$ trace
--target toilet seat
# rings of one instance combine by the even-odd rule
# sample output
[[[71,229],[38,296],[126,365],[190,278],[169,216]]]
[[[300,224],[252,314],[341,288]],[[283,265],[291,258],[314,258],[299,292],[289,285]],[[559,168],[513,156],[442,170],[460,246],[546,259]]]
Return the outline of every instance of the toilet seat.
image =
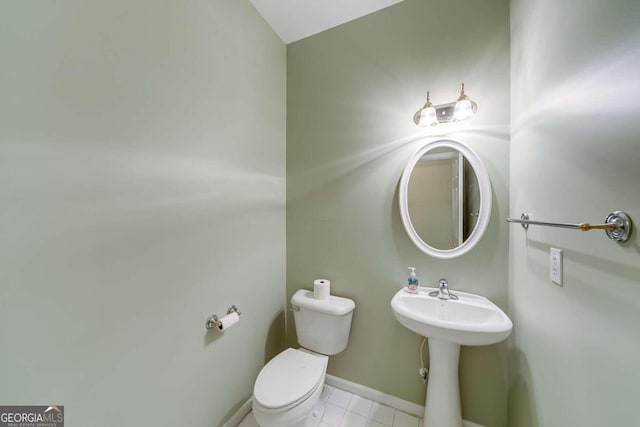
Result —
[[[324,382],[328,356],[318,355],[300,350],[289,348],[279,354],[265,365],[259,374],[254,387],[253,399],[267,412],[277,412],[284,411],[299,404],[313,394]]]

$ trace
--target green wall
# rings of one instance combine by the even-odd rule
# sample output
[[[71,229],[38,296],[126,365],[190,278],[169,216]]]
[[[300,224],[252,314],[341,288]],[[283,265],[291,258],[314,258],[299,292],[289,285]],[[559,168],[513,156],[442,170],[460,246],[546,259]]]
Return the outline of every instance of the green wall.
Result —
[[[598,1],[592,0],[563,2],[514,0],[511,11],[512,109],[510,214],[517,216],[526,211],[535,219],[569,222],[601,222],[610,211],[623,210],[630,214],[637,228],[640,224],[640,80],[640,2],[633,0]],[[640,320],[640,249],[637,230],[629,243],[620,245],[610,240],[600,230],[587,233],[532,226],[526,234],[519,226],[512,226],[510,233],[510,315],[514,321],[515,329],[510,365],[510,427],[582,426],[587,427],[640,425],[640,413],[636,407],[640,388],[640,342],[638,328]],[[564,249],[564,286],[559,287],[549,281],[549,247]]]
[[[0,404],[63,404],[69,426],[217,426],[251,394],[253,382],[278,335],[277,319],[285,301],[285,47],[247,0],[133,1],[80,1],[30,2],[0,1],[0,343]],[[240,323],[227,333],[205,332],[204,321],[212,313],[222,314],[233,303],[243,312]]]
[[[640,299],[637,232],[629,244],[617,245],[598,232],[587,233],[532,227],[527,233],[503,220],[526,211],[540,219],[599,222],[611,210],[624,209],[638,222],[640,72],[640,6],[636,0],[554,2],[547,0],[424,1],[410,0],[285,47],[247,1],[68,1],[29,3],[15,0],[0,3],[0,294],[0,404],[64,404],[70,425],[220,425],[250,394],[259,368],[281,348],[286,246],[286,297],[320,277],[331,279],[333,293],[355,299],[357,306],[348,350],[330,360],[329,373],[422,404],[425,389],[417,374],[420,338],[396,323],[388,302],[414,265],[426,286],[445,276],[453,288],[483,294],[510,312],[515,325],[509,355],[506,344],[462,349],[460,377],[464,418],[491,427],[640,425],[634,405],[640,380],[639,343],[636,330]],[[401,227],[396,188],[406,160],[425,140],[455,138],[472,146],[486,162],[495,195],[489,231],[476,249],[458,260],[432,260],[413,247]],[[479,105],[479,115],[470,127],[418,131],[410,119],[429,89],[436,103],[454,100],[461,81]],[[233,304],[243,312],[241,322],[224,335],[204,332],[204,319]],[[548,281],[548,248],[565,250],[564,287]],[[292,318],[288,319],[290,345],[296,345]]]
[[[482,294],[506,309],[507,299],[508,227],[504,220],[508,213],[509,133],[509,6],[506,0],[428,2],[423,0],[407,0],[399,4],[287,46],[287,295],[300,288],[312,288],[313,279],[323,277],[332,280],[332,293],[354,299],[356,306],[348,349],[330,359],[329,373],[423,405],[426,389],[418,375],[420,337],[400,325],[393,317],[389,303],[394,293],[406,283],[407,266],[416,266],[423,285],[434,286],[441,277],[446,277],[453,288]],[[472,252],[456,260],[439,260],[426,256],[413,246],[402,228],[397,203],[397,186],[408,157],[425,141],[446,137],[462,140],[474,148],[486,164],[492,180],[494,198],[492,219],[485,237]],[[507,363],[506,344],[462,349],[460,374],[464,418],[491,427],[506,426],[507,412]],[[464,80],[468,94],[480,104],[477,118],[469,128],[442,127],[438,134],[419,131],[410,119],[423,102],[428,89],[435,104],[454,101]],[[290,333],[290,345],[294,345],[295,334]]]

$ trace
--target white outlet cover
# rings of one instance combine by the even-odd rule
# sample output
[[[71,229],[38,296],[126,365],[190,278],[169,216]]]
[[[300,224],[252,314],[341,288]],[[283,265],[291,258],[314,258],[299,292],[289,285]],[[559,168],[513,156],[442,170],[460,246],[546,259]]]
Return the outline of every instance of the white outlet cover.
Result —
[[[563,284],[563,251],[559,249],[554,248],[550,248],[550,280],[557,285],[562,286]]]

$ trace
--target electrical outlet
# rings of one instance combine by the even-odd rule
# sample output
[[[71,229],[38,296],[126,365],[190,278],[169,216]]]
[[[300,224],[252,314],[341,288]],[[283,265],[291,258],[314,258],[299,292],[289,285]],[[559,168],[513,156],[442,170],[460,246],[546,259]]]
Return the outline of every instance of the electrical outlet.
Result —
[[[550,248],[550,280],[557,285],[562,286],[563,270],[563,251],[559,249]]]

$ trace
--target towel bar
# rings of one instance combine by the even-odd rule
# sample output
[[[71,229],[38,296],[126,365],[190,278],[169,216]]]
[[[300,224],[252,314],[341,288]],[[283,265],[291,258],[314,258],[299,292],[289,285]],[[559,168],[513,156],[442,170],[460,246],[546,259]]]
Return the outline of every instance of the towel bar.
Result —
[[[625,212],[619,211],[615,211],[606,216],[604,224],[575,223],[563,223],[539,221],[531,220],[529,214],[523,213],[519,219],[507,218],[506,221],[510,223],[519,223],[526,231],[530,225],[537,225],[581,230],[586,231],[599,229],[604,230],[609,238],[619,243],[623,243],[629,240],[632,230],[632,223],[631,219]]]

